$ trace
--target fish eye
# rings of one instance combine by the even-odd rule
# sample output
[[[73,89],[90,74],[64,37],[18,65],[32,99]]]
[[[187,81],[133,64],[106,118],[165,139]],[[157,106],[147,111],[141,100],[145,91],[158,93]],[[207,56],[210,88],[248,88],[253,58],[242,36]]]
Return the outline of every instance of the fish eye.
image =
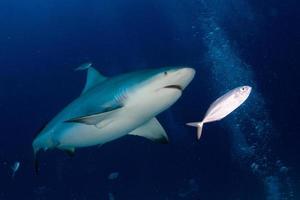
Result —
[[[245,87],[242,87],[241,90],[244,91],[245,91]]]
[[[165,71],[164,74],[165,76],[168,75],[168,72]]]

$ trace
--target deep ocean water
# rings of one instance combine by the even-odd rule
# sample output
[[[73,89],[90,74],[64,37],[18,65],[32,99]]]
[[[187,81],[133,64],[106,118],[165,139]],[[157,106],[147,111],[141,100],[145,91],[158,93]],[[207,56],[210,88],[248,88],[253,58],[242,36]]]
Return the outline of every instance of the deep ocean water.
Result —
[[[30,199],[35,200],[51,200],[55,199],[86,200],[106,199],[113,200],[264,200],[300,200],[299,107],[299,45],[299,2],[291,0],[284,1],[272,0],[261,1],[231,0],[118,0],[86,1],[82,0],[64,1],[54,0],[34,1],[0,0],[0,108],[1,114],[0,161],[0,200]],[[79,95],[84,85],[86,74],[82,72],[74,72],[74,68],[85,62],[93,62],[95,68],[108,77],[136,70],[181,65],[193,67],[197,72],[194,79],[177,103],[157,117],[170,137],[170,145],[159,145],[142,138],[125,137],[102,146],[79,149],[74,157],[70,158],[60,151],[47,151],[41,158],[40,174],[36,176],[33,169],[32,141],[37,131],[71,101]],[[247,84],[253,87],[252,95],[239,109],[221,121],[205,125],[202,140],[196,141],[196,129],[185,126],[185,122],[201,120],[211,102],[230,89]],[[19,160],[20,166],[13,179],[11,168]]]

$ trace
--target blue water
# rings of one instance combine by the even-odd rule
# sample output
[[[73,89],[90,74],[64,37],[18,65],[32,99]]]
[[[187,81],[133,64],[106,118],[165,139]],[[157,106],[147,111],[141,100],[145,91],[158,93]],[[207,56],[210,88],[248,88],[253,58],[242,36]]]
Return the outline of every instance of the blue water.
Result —
[[[299,107],[299,49],[300,43],[298,1],[256,0],[251,1],[241,0],[153,0],[149,1],[133,0],[82,0],[64,1],[56,0],[32,1],[1,0],[0,5],[0,107],[1,114],[0,161],[0,200],[28,199],[39,200],[57,199],[84,200],[104,199],[114,200],[201,200],[300,200]],[[80,94],[85,81],[85,73],[72,70],[84,62],[93,62],[95,67],[105,75],[110,76],[141,69],[177,65],[193,66],[198,73],[177,103],[158,117],[171,139],[171,144],[159,145],[141,138],[125,137],[103,146],[79,149],[73,159],[58,151],[49,151],[41,156],[41,170],[38,176],[34,175],[31,144],[36,132],[66,105]],[[253,92],[245,104],[222,121],[204,126],[203,138],[198,142],[195,137],[195,129],[184,126],[186,122],[198,120],[203,116],[210,103],[228,90],[244,84],[253,85]],[[22,164],[13,179],[11,168],[17,160]],[[115,171],[119,176],[112,180],[106,178]]]

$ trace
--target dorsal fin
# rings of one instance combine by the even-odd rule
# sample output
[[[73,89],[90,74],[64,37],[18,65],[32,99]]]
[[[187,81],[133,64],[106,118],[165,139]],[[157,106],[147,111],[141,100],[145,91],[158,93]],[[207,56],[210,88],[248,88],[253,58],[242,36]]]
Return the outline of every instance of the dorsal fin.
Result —
[[[96,85],[102,82],[107,79],[106,77],[101,74],[95,69],[92,67],[88,68],[88,70],[87,75],[86,82],[85,86],[82,92],[82,94],[83,94]]]
[[[82,92],[82,94],[83,94],[92,88],[96,85],[102,82],[107,79],[107,78],[98,72],[95,68],[91,67],[92,63],[86,63],[82,65],[75,69],[75,71],[87,70],[87,74],[86,83],[84,88]]]

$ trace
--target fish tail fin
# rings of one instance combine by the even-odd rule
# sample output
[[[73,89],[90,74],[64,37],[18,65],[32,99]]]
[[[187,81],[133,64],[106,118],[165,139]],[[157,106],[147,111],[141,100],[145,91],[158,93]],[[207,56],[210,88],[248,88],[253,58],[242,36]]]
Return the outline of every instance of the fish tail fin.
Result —
[[[186,125],[190,126],[197,127],[197,139],[199,140],[201,138],[203,126],[204,124],[204,122],[200,121],[202,122],[195,122],[187,123]]]

